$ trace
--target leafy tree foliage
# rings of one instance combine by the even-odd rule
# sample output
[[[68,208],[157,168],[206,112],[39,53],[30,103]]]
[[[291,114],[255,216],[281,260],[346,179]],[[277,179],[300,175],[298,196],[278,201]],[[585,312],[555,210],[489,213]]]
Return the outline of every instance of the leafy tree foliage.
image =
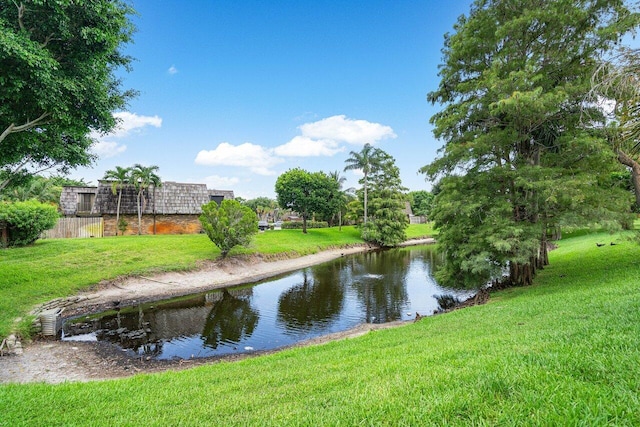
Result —
[[[54,186],[58,187],[69,186],[88,186],[90,185],[83,180],[85,179],[73,179],[63,176],[51,176],[53,177],[47,178]]]
[[[346,212],[346,207],[349,200],[349,193],[354,189],[349,189],[343,190],[343,186],[346,181],[346,177],[341,176],[340,172],[336,170],[329,173],[329,177],[337,182],[338,188],[338,210],[337,212],[339,228],[341,231],[343,222],[342,221],[343,216]],[[335,225],[334,224],[335,213],[331,219],[331,225]]]
[[[214,201],[208,203],[202,206],[202,213],[199,218],[204,230],[210,239],[221,251],[222,258],[226,256],[232,248],[238,245],[246,246],[250,243],[252,238],[258,231],[257,218],[255,213],[248,207],[241,205],[238,201],[227,199],[221,202],[220,206]]]
[[[431,192],[423,190],[417,191],[412,191],[408,193],[408,199],[411,205],[412,211],[414,215],[429,217],[434,196]]]
[[[7,241],[0,242],[1,246],[22,246],[31,244],[37,240],[42,232],[54,227],[59,216],[55,207],[51,205],[38,202],[34,200],[20,202],[0,202],[0,223],[6,227],[7,231]]]
[[[362,237],[367,241],[374,242],[384,247],[395,246],[407,239],[405,231],[408,224],[408,220],[405,210],[406,197],[403,192],[407,190],[402,186],[398,168],[393,157],[378,148],[376,165],[370,172],[371,187],[370,196],[370,221],[362,225]]]
[[[88,149],[93,142],[89,132],[107,133],[116,125],[112,112],[123,108],[135,92],[122,90],[120,82],[115,73],[121,67],[128,69],[131,59],[120,52],[122,46],[131,41],[134,28],[128,17],[134,12],[126,2],[118,0],[68,1],[19,0],[2,2],[0,6],[0,154],[0,168],[11,174],[30,166],[38,171],[58,166],[63,171],[76,166],[89,164],[93,158]],[[0,184],[0,188],[7,186],[7,177]]]
[[[241,203],[246,206],[250,207],[258,216],[262,220],[268,220],[269,217],[273,217],[274,221],[276,219],[278,204],[276,200],[271,199],[267,197],[257,197],[259,198],[251,199],[247,200]]]
[[[350,223],[358,225],[362,223],[362,219],[364,214],[363,208],[363,204],[359,198],[362,191],[356,190],[356,197],[348,201],[346,205],[346,210],[345,217]]]
[[[36,200],[43,203],[58,205],[63,186],[86,186],[87,184],[80,180],[73,180],[63,177],[55,176],[49,178],[37,175],[24,175],[19,179],[15,180],[11,180],[10,184],[2,190],[2,194],[0,196],[0,200],[13,201],[19,201]]]
[[[307,233],[307,220],[314,214],[318,214],[324,217],[329,217],[338,211],[340,198],[338,183],[326,174],[322,172],[316,172],[312,173],[299,168],[294,168],[280,175],[276,181],[275,188],[279,205],[285,209],[290,209],[298,213],[303,218],[303,233]]]
[[[584,101],[597,58],[619,41],[622,35],[637,26],[638,16],[629,11],[623,1],[517,0],[476,0],[468,16],[461,16],[455,26],[455,32],[445,36],[439,88],[427,96],[431,102],[443,104],[443,109],[432,117],[435,136],[446,141],[439,158],[422,169],[433,180],[441,178],[433,214],[446,258],[445,266],[437,273],[446,286],[480,288],[490,280],[500,278],[506,269],[509,273],[503,284],[530,285],[537,269],[548,263],[546,231],[562,225],[620,221],[629,201],[617,189],[605,186],[606,178],[617,167],[603,134],[593,122],[601,117],[599,110],[585,105]],[[592,120],[584,122],[584,110]]]

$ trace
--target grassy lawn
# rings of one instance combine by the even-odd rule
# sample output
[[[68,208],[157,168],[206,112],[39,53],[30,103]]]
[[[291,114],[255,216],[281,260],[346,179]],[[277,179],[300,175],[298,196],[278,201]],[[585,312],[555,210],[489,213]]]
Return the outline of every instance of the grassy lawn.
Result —
[[[430,425],[640,425],[640,245],[615,237],[619,245],[596,247],[595,242],[609,242],[613,237],[604,234],[566,238],[550,255],[552,264],[539,274],[535,286],[508,290],[494,294],[488,304],[434,317],[393,329],[373,332],[359,338],[291,350],[234,363],[219,363],[186,371],[139,375],[128,379],[88,383],[13,385],[0,387],[0,424],[17,425]]]
[[[161,271],[194,269],[199,261],[216,259],[221,253],[205,235],[124,236],[95,239],[61,239],[41,240],[31,247],[0,250],[0,339],[16,328],[14,319],[25,316],[35,305],[55,298],[72,295],[77,291],[105,280],[125,275],[146,274]],[[294,256],[315,253],[327,248],[363,243],[355,227],[343,227],[342,232],[336,228],[312,229],[305,235],[299,230],[282,230],[258,233],[251,248],[235,248],[230,255],[257,253],[270,255],[287,253]],[[406,232],[410,238],[420,237],[431,233],[430,225],[411,225]],[[22,322],[21,327],[26,330],[29,322]]]

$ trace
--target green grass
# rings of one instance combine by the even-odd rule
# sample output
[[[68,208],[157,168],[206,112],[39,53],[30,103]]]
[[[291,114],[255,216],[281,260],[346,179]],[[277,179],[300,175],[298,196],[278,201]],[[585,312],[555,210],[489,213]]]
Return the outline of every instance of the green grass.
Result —
[[[552,265],[539,273],[534,286],[507,290],[492,295],[488,304],[429,318],[394,329],[375,331],[358,338],[311,347],[294,349],[233,363],[221,363],[179,372],[139,375],[126,379],[87,383],[11,385],[0,386],[0,424],[11,425],[277,425],[532,425],[640,425],[640,245],[617,238],[618,246],[596,247],[595,242],[610,242],[611,236],[604,234],[564,239],[550,255]]]
[[[195,269],[199,261],[216,259],[221,253],[206,236],[200,235],[125,236],[94,239],[61,239],[41,240],[29,247],[0,250],[0,338],[6,336],[16,328],[22,328],[22,335],[28,335],[28,320],[16,325],[14,319],[23,317],[37,304],[59,297],[72,295],[79,290],[87,288],[100,282],[122,276],[157,272]],[[229,256],[244,254],[259,253],[267,255],[286,254],[290,256],[311,254],[329,248],[363,243],[355,227],[343,227],[342,232],[336,228],[310,229],[306,235],[299,230],[283,230],[259,233],[250,248],[234,248]],[[411,225],[408,229],[408,235],[413,237],[431,234],[430,225]]]

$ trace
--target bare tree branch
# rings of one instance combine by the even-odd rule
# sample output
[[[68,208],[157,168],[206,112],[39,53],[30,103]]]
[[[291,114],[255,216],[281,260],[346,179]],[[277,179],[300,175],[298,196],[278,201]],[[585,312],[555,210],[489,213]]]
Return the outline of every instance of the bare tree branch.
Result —
[[[19,6],[14,0],[14,4],[18,9],[18,23],[21,30],[25,30],[25,27],[22,19],[24,15],[25,9],[24,3],[21,2]]]
[[[42,48],[44,48],[53,40],[60,40],[53,37],[54,35],[54,33],[52,33],[47,36],[46,37],[44,42],[40,44],[41,49]]]
[[[17,126],[13,123],[8,126],[0,135],[0,142],[2,142],[9,134],[24,131],[32,128],[42,123],[45,119],[52,114],[48,112],[46,112],[37,118],[22,125]]]
[[[16,166],[14,170],[11,171],[11,175],[14,175],[28,165],[32,161],[32,157],[28,157],[27,159],[23,160],[23,162]],[[33,171],[31,173],[32,175],[36,175],[40,173],[51,169],[61,164],[60,162],[56,162],[52,164]],[[0,191],[2,191],[11,181],[11,176],[0,183]]]
[[[23,162],[17,165],[15,169],[11,171],[11,175],[15,174],[23,168],[31,161],[31,157],[29,155],[27,158],[23,160]],[[0,191],[2,191],[11,181],[11,176],[8,178],[0,183]]]

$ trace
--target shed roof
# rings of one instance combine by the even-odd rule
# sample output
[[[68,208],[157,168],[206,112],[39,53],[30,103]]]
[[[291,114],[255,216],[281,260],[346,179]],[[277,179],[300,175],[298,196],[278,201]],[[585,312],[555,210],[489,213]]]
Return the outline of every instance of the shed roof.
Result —
[[[164,182],[160,187],[151,186],[143,192],[146,202],[143,214],[191,214],[200,214],[202,205],[212,200],[212,196],[221,196],[225,199],[234,198],[234,191],[224,190],[210,190],[203,184]],[[110,181],[99,181],[98,187],[93,187],[96,197],[93,212],[100,214],[116,214],[118,199],[117,194],[113,194]],[[122,190],[120,214],[137,214],[137,191],[133,185],[125,185]]]

